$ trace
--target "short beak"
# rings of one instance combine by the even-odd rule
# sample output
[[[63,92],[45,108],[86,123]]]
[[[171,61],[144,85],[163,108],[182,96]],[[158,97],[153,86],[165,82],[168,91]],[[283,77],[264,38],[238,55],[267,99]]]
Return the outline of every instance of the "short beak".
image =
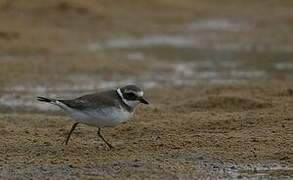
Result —
[[[140,100],[139,101],[144,104],[149,104],[149,102],[145,99],[142,97],[138,99]]]

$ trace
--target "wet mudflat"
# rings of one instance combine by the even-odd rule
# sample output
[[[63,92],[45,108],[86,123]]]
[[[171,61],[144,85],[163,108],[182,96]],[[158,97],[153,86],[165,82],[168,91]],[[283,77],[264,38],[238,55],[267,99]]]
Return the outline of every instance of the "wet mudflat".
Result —
[[[228,1],[222,4],[211,1],[159,1],[151,0],[146,3],[142,1],[126,1],[118,6],[115,2],[103,1],[96,2],[86,1],[16,1],[0,1],[0,143],[0,179],[7,179],[82,179],[146,179],[244,178],[271,178],[280,179],[293,177],[293,66],[292,9],[293,5],[291,1],[242,2]],[[103,129],[104,136],[116,147],[111,151],[96,137],[96,128],[80,125],[73,134],[68,146],[62,144],[73,122],[56,108],[36,101],[36,96],[44,96],[70,98],[100,90],[112,88],[134,82],[146,90],[146,96],[152,103],[149,107],[141,106],[129,122],[113,128]]]
[[[104,134],[116,148],[108,152],[107,146],[96,137],[96,128],[79,125],[68,146],[62,144],[72,124],[71,120],[62,114],[34,113],[1,113],[1,165],[1,178],[13,177],[18,178],[42,177],[59,178],[63,177],[70,178],[145,178],[207,178],[264,177],[287,178],[292,177],[292,149],[293,105],[291,89],[284,89],[280,91],[275,88],[256,86],[222,86],[212,87],[194,87],[174,89],[151,89],[147,94],[154,104],[150,107],[140,108],[134,118],[127,123],[114,128],[104,129]]]

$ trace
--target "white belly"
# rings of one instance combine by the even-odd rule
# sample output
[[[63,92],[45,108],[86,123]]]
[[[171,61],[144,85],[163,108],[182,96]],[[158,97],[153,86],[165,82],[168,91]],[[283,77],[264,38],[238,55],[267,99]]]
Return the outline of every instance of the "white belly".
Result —
[[[72,118],[77,121],[86,124],[93,126],[100,127],[107,127],[114,126],[118,124],[126,121],[131,117],[133,113],[130,113],[119,108],[110,107],[108,108],[102,108],[93,110],[89,110],[81,111],[71,109],[69,113]]]

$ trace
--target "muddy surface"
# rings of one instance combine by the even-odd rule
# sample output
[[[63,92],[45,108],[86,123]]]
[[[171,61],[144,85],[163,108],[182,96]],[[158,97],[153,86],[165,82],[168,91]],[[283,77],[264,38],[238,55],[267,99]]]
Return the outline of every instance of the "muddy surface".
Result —
[[[66,1],[52,0],[48,1],[2,0],[0,4],[0,164],[0,179],[175,179],[261,179],[293,179],[293,51],[292,2],[271,0],[265,2],[255,1],[224,1],[220,3],[212,0],[195,2],[191,0],[175,1],[125,1],[121,3],[104,0],[98,2],[76,0]],[[97,138],[96,128],[83,125],[78,126],[74,132],[68,146],[62,145],[73,121],[57,108],[36,101],[36,95],[64,98],[77,97],[84,94],[111,88],[131,83],[135,83],[145,89],[146,98],[153,103],[149,106],[142,106],[138,108],[134,117],[128,122],[113,128],[106,128],[101,132],[116,147],[110,152],[103,142]]]
[[[147,96],[153,102],[153,106],[139,108],[134,118],[127,123],[116,127],[103,130],[105,137],[111,141],[116,148],[108,152],[107,146],[96,137],[96,128],[81,125],[76,130],[68,146],[62,144],[72,124],[71,120],[61,114],[33,113],[1,113],[1,178],[33,178],[58,178],[62,177],[71,178],[163,178],[214,178],[259,177],[292,178],[293,172],[292,168],[293,158],[292,152],[293,124],[293,107],[292,94],[282,95],[292,90],[288,89],[279,90],[273,87],[252,86],[224,86],[208,87],[193,87],[174,90],[166,89],[152,89],[147,92]]]

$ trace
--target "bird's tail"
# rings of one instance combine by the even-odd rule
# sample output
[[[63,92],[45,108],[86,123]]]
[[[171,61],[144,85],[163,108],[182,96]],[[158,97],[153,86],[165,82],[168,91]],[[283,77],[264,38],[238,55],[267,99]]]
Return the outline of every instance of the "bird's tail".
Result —
[[[37,100],[43,102],[52,103],[50,104],[55,104],[56,102],[56,100],[54,99],[42,97],[37,97]]]
[[[38,102],[39,101],[48,103],[58,106],[63,109],[66,110],[68,109],[68,106],[60,101],[60,100],[55,99],[51,98],[41,97],[37,97]]]

